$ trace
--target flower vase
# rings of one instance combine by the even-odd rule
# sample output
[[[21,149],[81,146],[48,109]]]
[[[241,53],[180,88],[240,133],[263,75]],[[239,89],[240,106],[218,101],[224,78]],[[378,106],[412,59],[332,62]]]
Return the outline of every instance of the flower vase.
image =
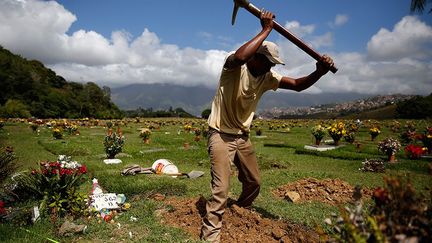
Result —
[[[321,139],[315,138],[315,145],[318,146],[320,145],[321,141]]]
[[[335,146],[339,146],[339,144],[340,140],[334,140],[334,144]]]
[[[396,159],[395,154],[389,154],[388,157],[388,162],[391,163],[395,163],[396,161]]]
[[[374,135],[371,135],[371,141],[375,141],[375,138],[378,136]]]
[[[190,148],[190,144],[187,142],[186,141],[183,145],[184,149],[187,150]]]

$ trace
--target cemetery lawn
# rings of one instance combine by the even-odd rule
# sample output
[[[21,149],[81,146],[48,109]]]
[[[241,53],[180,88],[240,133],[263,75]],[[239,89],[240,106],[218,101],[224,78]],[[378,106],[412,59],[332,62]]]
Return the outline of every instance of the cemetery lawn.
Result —
[[[144,242],[191,242],[200,241],[183,230],[162,222],[158,212],[166,207],[163,200],[155,200],[154,195],[161,194],[166,197],[176,197],[180,199],[210,197],[210,163],[207,151],[207,139],[202,136],[200,141],[194,141],[195,134],[184,130],[185,124],[190,124],[194,128],[206,129],[206,121],[202,119],[161,118],[155,119],[145,119],[141,118],[139,122],[134,119],[119,122],[126,140],[122,153],[115,157],[122,160],[122,164],[104,164],[105,155],[103,141],[107,130],[105,121],[79,127],[79,135],[64,135],[63,139],[54,139],[50,127],[39,126],[39,134],[31,130],[27,122],[5,122],[5,126],[0,131],[0,147],[12,146],[17,157],[18,171],[30,171],[42,161],[55,161],[59,155],[69,155],[74,160],[86,165],[88,170],[87,180],[80,189],[90,195],[92,186],[91,179],[97,178],[101,187],[108,192],[125,195],[131,208],[117,215],[113,223],[98,222],[97,216],[75,219],[73,223],[87,225],[86,233],[67,236],[58,236],[58,230],[64,218],[53,224],[49,218],[43,218],[29,226],[19,226],[8,224],[0,224],[0,242],[117,242],[121,241]],[[262,179],[261,191],[253,206],[255,210],[265,216],[288,221],[314,229],[317,225],[328,230],[323,221],[333,213],[339,214],[338,206],[322,203],[318,201],[295,203],[276,197],[273,192],[277,188],[305,178],[326,179],[339,179],[353,186],[359,185],[365,188],[373,189],[384,184],[383,176],[397,176],[405,179],[409,178],[418,192],[425,192],[426,188],[432,184],[432,177],[428,172],[428,165],[432,159],[409,160],[404,154],[403,148],[396,156],[398,163],[386,165],[386,173],[363,172],[359,170],[366,159],[387,159],[377,149],[378,142],[387,137],[399,137],[388,128],[391,121],[379,121],[382,131],[375,141],[371,141],[367,126],[361,126],[354,144],[343,142],[337,149],[321,152],[308,150],[303,147],[314,143],[311,127],[321,122],[320,120],[273,120],[255,122],[262,130],[262,136],[256,136],[252,129],[250,137],[255,147]],[[172,178],[168,176],[140,174],[133,176],[122,176],[121,172],[124,167],[131,164],[137,164],[143,167],[149,167],[158,159],[168,159],[178,167],[181,172],[189,172],[193,170],[205,171],[204,176],[195,179],[179,178]],[[150,144],[144,144],[139,135],[139,129],[157,123],[157,129],[152,129]],[[234,175],[231,180],[230,198],[236,199],[241,191],[241,185]],[[22,206],[33,207],[37,202],[24,202]],[[420,127],[425,127],[429,121],[418,121]],[[189,143],[189,148],[185,150],[184,143]],[[328,134],[323,140],[331,140]],[[361,143],[360,148],[356,148],[356,143]]]

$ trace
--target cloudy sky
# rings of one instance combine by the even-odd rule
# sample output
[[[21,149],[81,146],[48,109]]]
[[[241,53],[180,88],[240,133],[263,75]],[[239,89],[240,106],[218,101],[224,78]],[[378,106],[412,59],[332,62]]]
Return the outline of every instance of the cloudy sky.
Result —
[[[183,85],[204,85],[215,88],[225,55],[236,48],[260,31],[259,20],[240,8],[235,26],[231,26],[232,0],[168,0],[164,1],[146,0],[71,0],[53,1],[31,0],[0,0],[0,45],[26,58],[39,60],[69,81],[85,82],[90,81],[114,87],[135,83],[169,83]],[[276,20],[297,36],[304,40],[320,53],[332,55],[339,70],[336,74],[329,73],[305,92],[317,93],[324,92],[356,92],[370,94],[428,94],[432,92],[432,14],[413,15],[409,12],[410,0],[371,0],[357,1],[335,0],[322,1],[306,0],[250,0],[258,7],[273,11],[276,15]],[[279,44],[281,55],[287,65],[275,67],[281,74],[296,77],[307,75],[315,69],[315,61],[274,31],[268,39]]]

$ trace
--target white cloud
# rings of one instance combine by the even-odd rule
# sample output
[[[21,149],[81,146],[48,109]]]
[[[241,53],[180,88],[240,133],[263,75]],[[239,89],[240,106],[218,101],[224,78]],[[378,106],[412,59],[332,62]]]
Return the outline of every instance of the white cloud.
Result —
[[[432,89],[432,28],[414,17],[408,16],[403,18],[397,23],[392,31],[382,29],[370,39],[367,53],[330,53],[339,69],[335,75],[330,73],[325,76],[306,92],[356,92],[370,94],[390,94],[394,93],[417,94],[429,94]],[[281,48],[281,55],[288,65],[277,68],[282,74],[297,77],[310,73],[316,61],[285,40],[281,40],[279,44]],[[321,36],[313,36],[313,28],[302,28],[299,23],[291,24],[298,29],[306,29],[310,31],[302,31],[304,38],[311,39],[314,47],[331,45],[332,40],[331,33]],[[313,40],[323,40],[321,44]]]
[[[306,35],[313,33],[315,29],[315,26],[313,25],[307,25],[303,26],[297,21],[289,21],[291,22],[286,22],[286,24],[284,26],[287,30],[294,34],[298,37],[300,38]]]
[[[339,15],[336,15],[334,22],[333,21],[332,26],[341,26],[348,22],[349,18],[348,15],[341,14],[337,14]]]
[[[216,85],[219,72],[226,52],[214,50],[205,51],[190,48],[180,49],[176,45],[162,44],[156,33],[144,28],[141,35],[135,39],[131,39],[131,35],[125,31],[114,31],[110,40],[94,31],[79,30],[69,35],[67,33],[68,29],[77,18],[57,3],[53,1],[41,1],[29,0],[25,1],[5,0],[0,3],[0,44],[6,48],[27,58],[40,60],[65,78],[72,81],[91,81],[99,83],[109,83],[113,85],[120,85],[133,82],[146,83],[172,82],[177,84],[190,85],[199,84],[204,81],[206,85]]]
[[[140,36],[133,38],[127,31],[121,30],[113,31],[109,39],[94,31],[81,30],[68,34],[68,30],[77,17],[55,1],[17,0],[1,0],[0,5],[0,45],[27,58],[40,60],[66,79],[72,81],[90,81],[117,86],[133,83],[170,83],[184,85],[195,85],[199,84],[215,86],[227,51],[221,50],[203,50],[191,48],[180,48],[176,45],[163,43],[155,32],[145,28]],[[367,53],[330,53],[339,69],[337,74],[328,74],[305,92],[354,92],[374,94],[401,93],[415,93],[425,94],[432,90],[432,41],[432,31],[430,26],[414,17],[407,16],[394,26],[393,30],[382,29],[371,38],[367,45]],[[280,53],[287,65],[275,68],[284,75],[298,77],[308,74],[315,70],[315,60],[288,41],[281,38],[277,42],[280,47]],[[333,33],[329,32],[318,36],[314,34],[315,25],[301,25],[297,20],[284,24],[287,28],[301,38],[306,40],[316,49],[333,45]],[[349,17],[343,15],[337,15],[333,23],[335,26],[345,24]],[[211,36],[212,33],[201,32],[200,36]]]
[[[402,58],[427,59],[432,57],[432,27],[427,25],[416,17],[412,16],[406,16],[398,23],[394,27],[392,31],[388,30],[384,28],[380,29],[378,33],[373,36],[367,45],[368,52],[368,56],[371,60],[392,61],[398,60]]]

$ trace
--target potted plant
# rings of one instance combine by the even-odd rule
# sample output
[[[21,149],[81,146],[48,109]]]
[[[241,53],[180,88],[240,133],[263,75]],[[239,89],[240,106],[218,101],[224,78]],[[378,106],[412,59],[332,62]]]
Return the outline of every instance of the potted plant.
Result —
[[[397,139],[391,138],[386,138],[379,143],[377,147],[380,152],[388,156],[388,161],[390,162],[394,162],[396,161],[395,154],[401,149],[401,145],[399,141]]]
[[[329,134],[332,138],[334,142],[334,145],[338,146],[339,144],[340,139],[346,134],[345,126],[343,122],[339,122],[333,124],[327,128]]]
[[[320,125],[315,125],[317,126],[312,127],[311,131],[315,139],[315,145],[320,145],[321,140],[323,139],[326,133],[326,128]]]

